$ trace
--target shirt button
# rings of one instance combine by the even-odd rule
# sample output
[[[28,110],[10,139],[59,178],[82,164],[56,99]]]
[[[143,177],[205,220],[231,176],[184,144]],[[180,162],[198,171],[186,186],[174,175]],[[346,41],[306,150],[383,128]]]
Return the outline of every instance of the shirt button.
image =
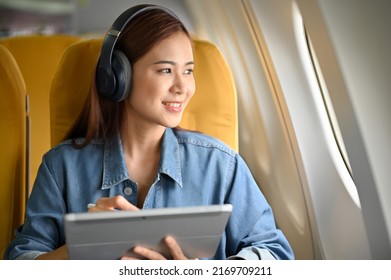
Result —
[[[124,189],[124,193],[126,196],[130,196],[133,192],[132,188],[130,187],[125,187]]]

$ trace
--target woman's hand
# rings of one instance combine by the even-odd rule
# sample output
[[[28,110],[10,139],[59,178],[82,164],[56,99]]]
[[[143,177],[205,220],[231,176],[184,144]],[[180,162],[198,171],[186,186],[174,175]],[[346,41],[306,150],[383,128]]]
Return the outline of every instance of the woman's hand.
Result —
[[[133,211],[137,211],[140,209],[135,206],[127,201],[124,197],[120,196],[116,196],[114,197],[104,197],[97,200],[95,206],[88,209],[89,212],[107,211],[124,210]],[[167,258],[160,253],[150,249],[140,246],[135,246],[132,250],[132,252],[141,257],[134,257],[124,256],[120,259],[127,260],[147,259],[154,260],[164,260]],[[177,260],[189,260],[183,253],[182,249],[173,237],[169,236],[163,239],[169,250],[171,257],[170,259]]]
[[[88,210],[89,212],[108,211],[120,210],[137,211],[140,209],[138,208],[129,202],[123,197],[118,195],[119,196],[109,197],[103,197],[97,200],[95,206],[89,208]]]
[[[125,256],[122,257],[121,260],[136,260],[140,259],[159,260],[166,260],[167,258],[158,252],[155,251],[141,246],[135,246],[132,250],[132,252],[140,256],[139,258],[135,257],[131,257]],[[188,258],[184,255],[182,250],[181,248],[174,238],[170,236],[164,237],[164,241],[168,248],[171,255],[171,256],[172,257],[168,259],[179,260],[188,260]]]

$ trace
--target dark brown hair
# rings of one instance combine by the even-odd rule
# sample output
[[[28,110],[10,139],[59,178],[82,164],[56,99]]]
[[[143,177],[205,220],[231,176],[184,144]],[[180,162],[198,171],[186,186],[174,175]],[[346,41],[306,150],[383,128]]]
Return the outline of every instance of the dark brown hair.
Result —
[[[158,9],[144,12],[137,16],[129,22],[119,37],[116,48],[122,51],[128,58],[132,66],[159,42],[172,35],[179,32],[183,32],[190,38],[189,32],[183,24],[176,18],[162,10]],[[81,148],[87,145],[94,139],[111,137],[124,125],[125,117],[125,102],[113,102],[100,96],[97,92],[94,77],[91,87],[90,95],[85,104],[80,115],[65,138],[67,139],[84,138],[83,144],[77,144],[74,142],[75,147]]]

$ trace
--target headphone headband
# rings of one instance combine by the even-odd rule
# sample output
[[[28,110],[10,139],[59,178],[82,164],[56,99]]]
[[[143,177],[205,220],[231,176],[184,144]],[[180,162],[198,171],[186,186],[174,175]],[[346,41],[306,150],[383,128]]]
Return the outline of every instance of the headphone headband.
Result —
[[[169,14],[173,17],[180,21],[178,17],[173,12],[166,8],[161,6],[145,4],[141,4],[130,8],[122,13],[114,22],[105,36],[96,70],[96,84],[98,93],[104,97],[116,102],[126,99],[131,87],[131,68],[130,63],[125,55],[120,51],[115,49],[116,44],[120,35],[130,21],[140,14],[150,10],[161,10]]]

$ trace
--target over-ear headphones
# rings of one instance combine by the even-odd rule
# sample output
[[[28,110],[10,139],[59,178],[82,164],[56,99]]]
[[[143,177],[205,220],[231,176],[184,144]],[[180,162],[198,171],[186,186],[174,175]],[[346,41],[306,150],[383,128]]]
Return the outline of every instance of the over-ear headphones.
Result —
[[[126,99],[131,89],[132,75],[132,70],[130,62],[124,53],[114,47],[121,33],[129,22],[138,15],[148,10],[154,10],[158,9],[166,12],[179,20],[177,16],[173,12],[166,8],[155,5],[143,4],[145,5],[138,5],[130,8],[121,14],[114,22],[109,30],[106,34],[102,46],[101,51],[96,70],[96,84],[97,92],[102,96],[114,102],[119,102]]]

